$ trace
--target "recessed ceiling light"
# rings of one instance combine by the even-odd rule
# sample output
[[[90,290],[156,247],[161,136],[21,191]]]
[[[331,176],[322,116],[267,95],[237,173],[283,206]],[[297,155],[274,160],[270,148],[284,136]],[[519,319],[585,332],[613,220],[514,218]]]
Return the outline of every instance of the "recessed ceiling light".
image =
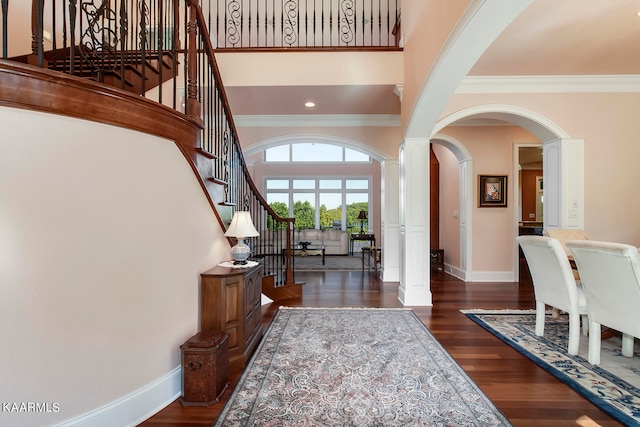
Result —
[[[306,108],[307,107],[310,108],[315,107],[316,104],[313,102],[309,101],[304,104]]]

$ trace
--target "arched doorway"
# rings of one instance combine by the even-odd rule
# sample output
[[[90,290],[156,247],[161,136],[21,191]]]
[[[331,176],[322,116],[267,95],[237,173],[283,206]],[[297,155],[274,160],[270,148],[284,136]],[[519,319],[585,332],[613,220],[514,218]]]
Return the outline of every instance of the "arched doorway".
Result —
[[[473,214],[476,196],[475,185],[476,172],[471,155],[462,142],[446,134],[446,128],[450,126],[481,122],[488,123],[507,123],[523,128],[535,136],[544,147],[562,146],[565,141],[573,141],[565,131],[549,119],[539,114],[521,107],[509,105],[488,104],[466,108],[451,114],[439,121],[434,130],[431,142],[445,146],[454,153],[458,160],[460,171],[460,267],[449,271],[466,281],[517,281],[519,264],[517,246],[514,239],[512,254],[513,271],[493,276],[473,269]],[[545,189],[553,194],[560,194],[564,191],[561,187],[562,181],[557,169],[563,165],[557,163],[558,157],[554,157],[554,161],[551,179],[545,181]],[[511,203],[510,207],[517,219],[518,203]],[[511,173],[512,177],[518,172],[515,160]],[[513,236],[517,235],[517,221],[513,221]],[[559,204],[567,202],[557,197],[555,202]],[[562,206],[556,206],[551,209],[562,210]],[[581,179],[577,173],[574,178]]]

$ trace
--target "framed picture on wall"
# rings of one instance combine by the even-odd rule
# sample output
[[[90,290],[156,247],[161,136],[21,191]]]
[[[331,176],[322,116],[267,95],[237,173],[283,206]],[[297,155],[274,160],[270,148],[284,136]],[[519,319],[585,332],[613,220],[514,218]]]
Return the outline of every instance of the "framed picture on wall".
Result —
[[[478,175],[478,187],[479,207],[507,207],[507,176],[501,175]]]

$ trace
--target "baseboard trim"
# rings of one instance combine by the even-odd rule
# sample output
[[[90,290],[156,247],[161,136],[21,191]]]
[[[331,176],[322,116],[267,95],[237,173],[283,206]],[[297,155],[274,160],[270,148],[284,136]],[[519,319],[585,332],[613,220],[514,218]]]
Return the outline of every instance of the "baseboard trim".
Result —
[[[454,266],[445,263],[444,272],[453,276],[461,280],[466,281],[467,277],[467,271],[461,268]]]
[[[467,278],[466,282],[515,282],[515,275],[513,271],[482,271],[480,272],[472,272]]]
[[[400,280],[399,267],[393,266],[395,267],[389,267],[385,265],[382,269],[381,280],[384,282],[399,282]]]
[[[89,426],[93,427],[130,426],[135,426],[158,412],[179,397],[182,392],[182,370],[179,366],[159,379],[138,390],[107,405],[61,424],[65,427]]]

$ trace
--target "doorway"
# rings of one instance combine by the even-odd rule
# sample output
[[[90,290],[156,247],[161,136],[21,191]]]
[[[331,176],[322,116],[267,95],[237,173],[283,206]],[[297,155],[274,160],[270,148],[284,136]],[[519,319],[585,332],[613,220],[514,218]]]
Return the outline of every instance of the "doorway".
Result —
[[[543,209],[543,186],[544,182],[542,144],[537,143],[516,143],[514,147],[514,170],[518,172],[514,174],[516,179],[515,186],[518,199],[516,205],[518,210],[515,216],[517,220],[517,235],[542,235],[544,226]],[[516,243],[516,249],[518,256],[514,267],[515,277],[521,280],[525,277],[529,278],[528,268],[522,251]]]

